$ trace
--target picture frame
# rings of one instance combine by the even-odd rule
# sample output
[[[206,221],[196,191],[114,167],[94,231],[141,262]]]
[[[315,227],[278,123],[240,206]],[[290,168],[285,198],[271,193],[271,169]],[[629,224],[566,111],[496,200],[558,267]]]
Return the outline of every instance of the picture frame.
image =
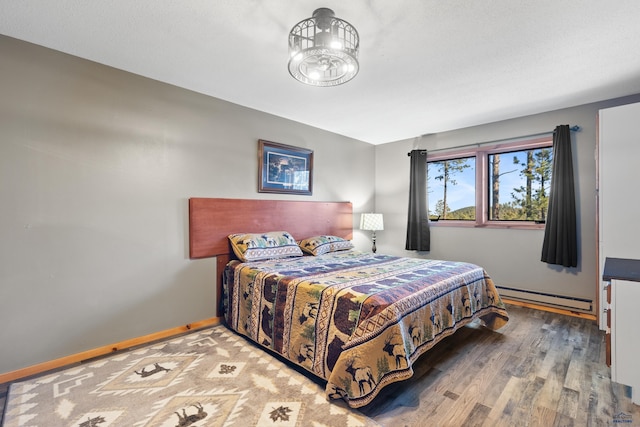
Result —
[[[258,150],[259,165],[258,176],[258,192],[265,193],[273,193],[307,195],[312,195],[313,169],[313,151],[311,150],[259,139]]]

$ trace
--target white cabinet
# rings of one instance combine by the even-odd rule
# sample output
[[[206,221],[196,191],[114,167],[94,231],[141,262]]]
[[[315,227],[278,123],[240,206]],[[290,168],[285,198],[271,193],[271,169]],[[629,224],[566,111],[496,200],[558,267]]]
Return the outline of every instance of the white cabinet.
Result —
[[[613,381],[632,387],[632,401],[636,404],[640,404],[640,364],[637,359],[640,352],[640,342],[638,330],[640,326],[640,311],[637,306],[640,301],[640,260],[628,259],[606,258],[603,279],[610,283],[608,290],[610,338],[610,349],[611,377]]]
[[[637,304],[640,300],[640,282],[613,279],[611,283],[611,293],[612,297],[611,306],[611,368],[612,380],[632,387],[632,401],[636,404],[640,404],[640,365],[637,358],[640,353],[640,343],[638,329],[640,325],[640,311]]]
[[[638,360],[640,353],[640,343],[638,331],[640,324],[640,310],[638,310],[638,301],[640,301],[640,282],[633,282],[626,280],[619,280],[613,279],[611,283],[611,379],[618,383],[627,385],[632,387],[632,400],[636,405],[640,404],[640,364]]]

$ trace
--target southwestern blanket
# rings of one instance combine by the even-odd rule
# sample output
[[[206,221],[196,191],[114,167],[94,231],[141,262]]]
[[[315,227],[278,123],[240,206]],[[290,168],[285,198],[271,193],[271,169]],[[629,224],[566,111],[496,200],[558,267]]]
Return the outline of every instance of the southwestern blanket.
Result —
[[[369,404],[385,385],[413,376],[412,364],[418,357],[444,338],[475,319],[479,319],[489,328],[498,329],[508,322],[508,315],[492,280],[483,268],[469,263],[399,257],[350,251],[342,251],[322,255],[251,262],[230,261],[225,270],[225,319],[230,328],[327,381],[325,392],[329,399],[342,398],[353,408]]]

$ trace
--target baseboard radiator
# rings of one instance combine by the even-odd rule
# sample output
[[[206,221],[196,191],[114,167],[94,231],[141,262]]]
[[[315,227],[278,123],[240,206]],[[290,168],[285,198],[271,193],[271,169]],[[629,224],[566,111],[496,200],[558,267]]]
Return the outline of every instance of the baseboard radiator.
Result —
[[[506,299],[510,299],[561,308],[589,313],[593,313],[593,300],[581,298],[570,297],[534,291],[497,286],[500,296]]]

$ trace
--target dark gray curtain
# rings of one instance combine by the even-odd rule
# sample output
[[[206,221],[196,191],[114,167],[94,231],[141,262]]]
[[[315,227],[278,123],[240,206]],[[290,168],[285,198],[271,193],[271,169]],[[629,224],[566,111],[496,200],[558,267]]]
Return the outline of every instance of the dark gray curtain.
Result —
[[[430,233],[428,221],[427,192],[427,152],[424,150],[414,150],[409,153],[410,157],[410,178],[409,201],[406,243],[405,250],[430,251]]]
[[[541,260],[549,264],[555,264],[567,267],[576,267],[578,259],[575,194],[571,144],[571,133],[568,125],[560,125],[555,128],[553,139],[553,166],[547,218]]]

